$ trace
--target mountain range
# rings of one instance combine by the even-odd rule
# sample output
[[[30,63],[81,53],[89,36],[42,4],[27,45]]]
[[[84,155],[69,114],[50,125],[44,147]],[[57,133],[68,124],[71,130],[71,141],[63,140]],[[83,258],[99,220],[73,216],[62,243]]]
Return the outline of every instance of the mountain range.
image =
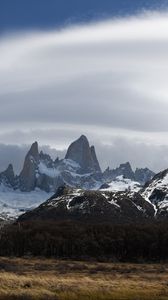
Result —
[[[134,173],[129,162],[122,164],[116,169],[107,168],[103,173],[100,167],[96,154],[95,147],[90,145],[86,136],[83,135],[75,141],[69,146],[64,159],[56,158],[54,161],[49,155],[39,151],[37,142],[33,143],[25,158],[22,170],[19,175],[15,175],[12,164],[10,164],[6,170],[0,174],[0,182],[1,186],[5,186],[14,190],[19,190],[23,192],[30,192],[38,188],[41,190],[48,192],[55,192],[59,186],[61,186],[65,184],[72,187],[87,189],[98,189],[104,184],[108,184],[112,182],[122,182],[128,189],[129,185],[128,183],[124,182],[124,178],[129,179],[131,184],[134,182],[138,185],[143,185],[150,180],[154,176],[154,172],[150,171],[148,168],[140,169],[137,168]]]
[[[122,192],[115,192],[103,190],[91,191],[79,189],[72,188],[65,186],[61,186],[57,191],[50,199],[43,203],[38,207],[31,211],[27,212],[19,217],[19,222],[30,221],[43,221],[47,220],[62,221],[66,220],[90,222],[106,222],[115,223],[137,221],[151,220],[155,214],[155,210],[153,205],[142,197],[140,193],[128,191]]]
[[[19,222],[30,221],[40,221],[44,220],[61,221],[76,221],[93,223],[106,222],[114,224],[125,223],[138,222],[160,221],[167,220],[168,216],[168,169],[156,175],[156,176],[142,188],[136,191],[137,190],[114,191],[113,188],[105,185],[98,190],[86,190],[69,187],[65,185],[58,188],[55,194],[45,202],[33,210],[25,213],[18,218]]]
[[[6,170],[0,174],[0,219],[7,219],[15,218],[19,216],[19,220],[45,219],[49,218],[58,220],[71,219],[109,221],[115,223],[119,221],[138,221],[156,219],[160,220],[167,219],[168,215],[168,168],[157,174],[146,168],[140,168],[133,171],[129,162],[122,164],[115,169],[108,168],[104,171],[101,170],[99,162],[97,158],[95,147],[90,145],[86,136],[82,136],[69,145],[65,158],[61,159],[57,157],[54,161],[49,155],[39,151],[37,142],[33,143],[25,158],[22,170],[19,175],[15,175],[12,164],[10,164]]]

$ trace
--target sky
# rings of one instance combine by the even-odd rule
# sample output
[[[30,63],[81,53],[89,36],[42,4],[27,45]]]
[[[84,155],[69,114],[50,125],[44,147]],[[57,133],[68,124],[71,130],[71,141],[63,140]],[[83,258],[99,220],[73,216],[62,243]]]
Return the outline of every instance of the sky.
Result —
[[[62,159],[69,144],[82,134],[86,135],[91,143],[96,146],[97,155],[103,170],[108,166],[115,167],[124,162],[130,161],[133,167],[148,167],[156,172],[168,167],[168,87],[167,83],[168,73],[168,1],[134,1],[130,0],[102,1],[68,1],[38,0],[34,1],[14,0],[0,0],[0,156],[0,170],[4,170],[8,163],[13,162],[16,172],[19,172],[26,152],[31,143],[37,139],[41,148],[55,158],[58,154]]]

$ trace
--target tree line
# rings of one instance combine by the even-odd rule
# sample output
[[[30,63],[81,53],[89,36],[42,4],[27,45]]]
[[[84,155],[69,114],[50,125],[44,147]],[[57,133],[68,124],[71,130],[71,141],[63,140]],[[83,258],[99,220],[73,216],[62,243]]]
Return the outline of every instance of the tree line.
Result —
[[[86,224],[78,222],[55,222],[49,221],[41,222],[30,222],[18,223],[6,226],[0,231],[0,256],[39,256],[52,257],[64,259],[93,259],[103,261],[136,262],[156,262],[168,260],[168,222],[160,223],[153,222],[146,224],[122,224],[118,225],[104,224]]]

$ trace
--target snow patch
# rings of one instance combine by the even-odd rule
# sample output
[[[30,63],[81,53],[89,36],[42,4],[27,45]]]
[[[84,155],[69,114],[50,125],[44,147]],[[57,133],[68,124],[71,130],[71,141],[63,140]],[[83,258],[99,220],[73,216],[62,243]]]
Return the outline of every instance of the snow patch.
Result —
[[[54,178],[58,176],[59,176],[60,172],[55,168],[49,168],[42,162],[40,162],[38,166],[39,172],[39,173],[47,175],[49,177]]]
[[[115,192],[120,191],[131,191],[138,192],[140,190],[141,186],[139,183],[140,182],[133,181],[130,179],[124,178],[122,174],[121,176],[115,177],[117,178],[109,183],[108,184],[109,187],[101,190],[104,191],[111,191]]]
[[[30,192],[22,192],[18,190],[14,191],[11,189],[3,189],[1,185],[0,188],[0,218],[7,219],[13,219],[17,217],[27,211],[35,208],[41,204],[45,201],[50,197],[51,197],[52,193],[47,193],[38,189],[34,191]]]

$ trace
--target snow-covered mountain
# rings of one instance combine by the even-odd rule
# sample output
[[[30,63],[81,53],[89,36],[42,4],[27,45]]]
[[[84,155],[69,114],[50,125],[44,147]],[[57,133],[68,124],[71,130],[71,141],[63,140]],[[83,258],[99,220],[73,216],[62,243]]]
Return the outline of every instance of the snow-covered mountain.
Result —
[[[145,185],[141,193],[142,197],[143,197],[155,205],[157,215],[159,216],[157,217],[168,217],[168,169],[165,170],[155,175],[153,179]]]
[[[118,175],[115,179],[108,183],[104,183],[100,188],[100,190],[117,192],[118,191],[133,191],[138,192],[142,187],[139,182],[134,181],[130,179],[126,178],[125,179],[123,175],[119,176]]]
[[[147,169],[137,169],[134,173],[129,163],[123,164],[114,170],[107,169],[105,172],[102,172],[97,158],[94,146],[90,146],[87,137],[83,135],[71,144],[68,149],[64,159],[56,158],[54,161],[49,155],[39,151],[38,143],[34,142],[30,148],[25,158],[22,170],[18,176],[14,174],[13,166],[10,164],[4,172],[0,173],[0,219],[6,218],[8,219],[15,217],[28,210],[36,207],[51,196],[60,186],[67,185],[67,186],[85,190],[97,190],[101,189],[103,191],[139,191],[143,183],[152,178],[154,174],[153,172]],[[134,175],[138,173],[138,177]]]
[[[61,185],[65,183],[71,186],[80,187],[88,189],[95,188],[99,187],[102,183],[102,173],[97,159],[95,150],[93,145],[90,147],[89,143],[86,137],[83,134],[81,137],[70,145],[67,151],[67,153],[64,159],[59,160],[59,158],[52,160],[50,156],[44,153],[39,151],[37,142],[33,143],[25,158],[23,168],[19,176],[14,175],[12,164],[6,170],[0,174],[0,183],[8,187],[8,188],[17,189],[24,192],[29,192],[34,190],[37,188],[47,192],[55,192],[57,188]]]
[[[134,221],[153,220],[163,220],[168,218],[168,169],[167,169],[155,175],[153,179],[142,188],[140,184],[122,176],[119,176],[114,180],[109,183],[104,183],[99,190],[93,190],[87,191],[83,189],[77,189],[66,186],[60,187],[54,195],[34,210],[26,213],[19,218],[20,221],[31,220],[49,219],[60,220],[64,219],[81,220],[79,221],[86,220],[94,222],[105,221],[115,223]]]
[[[79,187],[85,189],[99,189],[102,184],[107,183],[107,184],[113,181],[119,182],[121,179],[120,191],[124,178],[129,180],[130,184],[127,181],[126,186],[131,187],[135,184],[130,182],[130,181],[137,182],[141,184],[151,179],[154,174],[153,172],[147,169],[137,169],[134,173],[129,163],[120,165],[117,169],[113,170],[108,169],[104,172],[102,172],[97,158],[94,146],[90,146],[87,137],[83,135],[71,144],[68,149],[64,159],[57,158],[54,160],[48,155],[39,151],[37,142],[33,143],[25,158],[24,164],[21,172],[19,176],[15,176],[11,163],[6,170],[0,174],[0,183],[7,187],[15,190],[19,190],[23,192],[29,192],[34,190],[37,188],[46,192],[55,192],[58,187],[64,184],[74,187]]]
[[[127,162],[125,163],[120,165],[118,168],[114,169],[110,169],[109,167],[104,171],[103,175],[104,179],[108,181],[110,180],[112,181],[116,179],[117,177],[122,176],[133,181],[138,182],[142,185],[151,180],[155,174],[155,173],[147,168],[136,168],[135,172],[133,171],[131,166],[129,162]]]
[[[109,222],[113,223],[135,221],[140,221],[149,219],[153,218],[155,211],[153,205],[144,199],[139,193],[133,192],[122,192],[96,191],[89,191],[62,186],[63,187],[58,188],[57,192],[48,200],[32,211],[27,212],[19,217],[19,222],[35,220],[57,220],[55,221],[64,220],[76,220],[94,222]]]

